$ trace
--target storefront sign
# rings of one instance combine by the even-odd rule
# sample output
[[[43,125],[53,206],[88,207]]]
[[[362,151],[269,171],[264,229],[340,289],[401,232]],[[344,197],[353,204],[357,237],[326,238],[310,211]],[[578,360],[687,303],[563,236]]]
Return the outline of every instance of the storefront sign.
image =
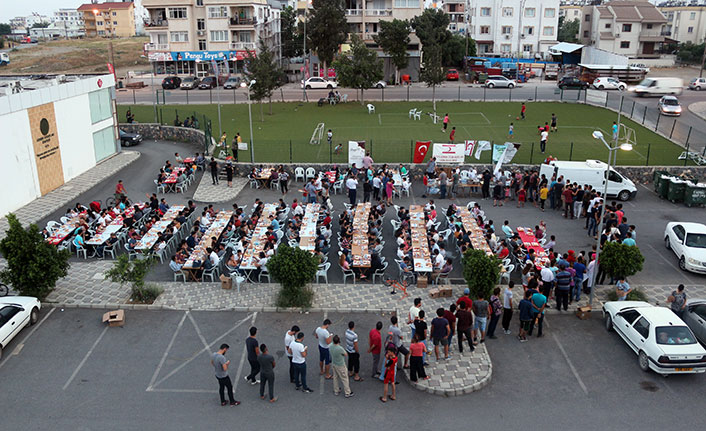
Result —
[[[214,60],[219,61],[231,60],[232,61],[245,59],[250,55],[255,56],[255,51],[239,50],[241,51],[186,51],[164,52],[150,52],[148,55],[149,61],[157,62],[162,61],[210,61]]]

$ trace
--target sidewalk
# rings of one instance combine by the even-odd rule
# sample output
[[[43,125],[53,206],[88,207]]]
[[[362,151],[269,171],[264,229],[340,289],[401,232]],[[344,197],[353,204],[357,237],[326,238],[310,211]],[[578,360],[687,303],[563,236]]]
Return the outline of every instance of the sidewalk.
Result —
[[[688,104],[688,109],[697,116],[704,120],[706,120],[706,101],[702,101],[700,102],[696,102],[689,105]]]

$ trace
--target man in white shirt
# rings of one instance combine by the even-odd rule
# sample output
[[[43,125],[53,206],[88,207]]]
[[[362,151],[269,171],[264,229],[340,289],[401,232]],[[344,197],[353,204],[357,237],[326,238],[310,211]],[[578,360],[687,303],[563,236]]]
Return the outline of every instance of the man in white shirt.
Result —
[[[543,285],[541,289],[542,292],[550,292],[555,278],[554,273],[547,267],[543,267],[540,273],[540,277],[542,281]]]
[[[540,149],[542,154],[543,153],[544,153],[546,149],[546,146],[548,135],[549,134],[546,129],[541,132]]]
[[[414,299],[413,304],[409,310],[407,323],[409,324],[414,332],[414,320],[419,317],[419,312],[421,309],[422,299],[418,297]]]
[[[444,257],[442,255],[439,251],[434,251],[434,256],[435,254],[434,261],[434,269],[440,271],[442,267],[443,268],[445,261]]]
[[[346,186],[348,190],[349,197],[349,201],[350,205],[355,205],[357,201],[357,197],[356,197],[358,182],[355,177],[351,175],[346,181]]]
[[[331,344],[332,339],[332,335],[329,333],[328,328],[331,323],[330,319],[325,319],[322,325],[316,329],[315,334],[319,344],[320,366],[320,374],[325,375],[325,379],[331,379],[332,375],[330,372],[331,356],[329,350],[329,344]]]
[[[506,335],[510,334],[509,326],[512,318],[513,311],[512,307],[513,305],[512,300],[513,296],[512,287],[514,286],[514,282],[510,280],[509,285],[505,286],[503,294],[503,307],[502,326]]]
[[[382,184],[382,182],[380,176],[381,175],[377,175],[373,177],[372,186],[373,184],[373,198],[377,201],[380,197],[380,192]]]
[[[285,350],[290,364],[289,369],[290,383],[295,383],[295,375],[293,361],[293,357],[290,348],[291,343],[295,341],[296,334],[300,332],[300,328],[295,324],[291,329],[287,331],[284,338]]]
[[[307,347],[303,345],[304,332],[300,332],[296,335],[296,339],[290,343],[288,351],[292,356],[292,362],[294,369],[294,377],[295,389],[299,391],[300,387],[304,393],[309,393],[314,392],[307,386],[306,379],[306,365]]]
[[[207,253],[209,254],[209,258],[213,267],[217,266],[220,260],[220,259],[217,254],[211,247],[207,248]]]

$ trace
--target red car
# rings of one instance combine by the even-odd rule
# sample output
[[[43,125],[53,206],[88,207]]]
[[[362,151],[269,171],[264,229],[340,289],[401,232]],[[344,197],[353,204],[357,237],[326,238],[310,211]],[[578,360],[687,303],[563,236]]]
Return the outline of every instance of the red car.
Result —
[[[459,74],[457,70],[455,69],[449,69],[447,72],[447,74],[446,79],[450,81],[454,80],[457,81],[459,80]]]

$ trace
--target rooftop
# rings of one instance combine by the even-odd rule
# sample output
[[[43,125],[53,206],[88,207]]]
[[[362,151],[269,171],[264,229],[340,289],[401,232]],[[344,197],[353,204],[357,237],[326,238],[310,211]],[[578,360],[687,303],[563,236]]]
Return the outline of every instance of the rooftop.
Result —
[[[103,3],[89,3],[81,5],[77,10],[80,11],[103,10],[122,9],[128,9],[134,6],[132,2],[107,2]]]

